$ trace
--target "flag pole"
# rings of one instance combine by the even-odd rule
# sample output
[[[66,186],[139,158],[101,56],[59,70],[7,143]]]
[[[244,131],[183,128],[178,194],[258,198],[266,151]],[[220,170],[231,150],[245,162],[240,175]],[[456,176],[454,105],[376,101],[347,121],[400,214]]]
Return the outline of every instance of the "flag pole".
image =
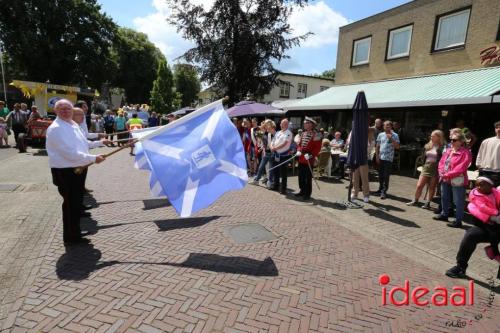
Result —
[[[3,87],[4,96],[4,100],[7,106],[7,97],[6,88],[5,77],[3,61],[3,54],[2,45],[0,42],[0,64],[2,73]]]
[[[172,127],[170,122],[169,124],[162,126],[148,134],[140,138],[134,138],[131,142],[108,153],[103,155],[105,158],[113,155],[126,148],[128,148],[133,144],[143,140],[148,139],[153,136],[151,134],[155,133],[160,130],[163,131],[171,127]],[[223,103],[228,101],[230,97],[226,96],[226,97],[211,103],[191,113],[176,121],[176,125],[182,122],[184,122],[196,116],[196,112],[202,109],[215,104],[219,102]],[[96,163],[95,162],[87,164],[81,167],[78,167],[74,169],[75,174],[80,174],[87,168]],[[143,130],[143,129],[136,131],[139,132]],[[129,133],[128,132],[120,132],[123,133]]]
[[[125,145],[116,149],[115,149],[108,153],[102,155],[106,158],[111,156],[115,154],[124,149],[128,148],[135,143],[136,143],[140,140],[136,139],[133,139],[132,141]],[[75,174],[82,174],[85,169],[94,164],[96,163],[94,162],[93,162],[86,165],[79,167],[75,168],[74,171]]]

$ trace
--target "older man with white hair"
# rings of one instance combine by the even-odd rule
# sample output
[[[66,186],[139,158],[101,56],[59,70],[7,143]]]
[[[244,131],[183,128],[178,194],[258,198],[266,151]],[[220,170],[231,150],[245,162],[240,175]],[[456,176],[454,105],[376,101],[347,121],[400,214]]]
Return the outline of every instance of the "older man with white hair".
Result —
[[[88,240],[82,237],[80,227],[81,202],[83,187],[83,175],[75,173],[75,168],[84,166],[90,163],[99,163],[104,161],[105,157],[101,155],[91,155],[88,149],[102,144],[102,142],[89,142],[82,132],[78,124],[73,121],[73,106],[70,101],[63,99],[56,102],[54,109],[57,117],[47,130],[46,141],[46,146],[54,184],[58,187],[58,191],[63,198],[62,212],[63,218],[63,239],[65,245],[72,245],[80,243],[88,243]]]
[[[281,121],[280,126],[280,131],[277,132],[271,144],[271,150],[274,154],[276,164],[280,164],[290,159],[291,156],[290,152],[290,148],[293,138],[292,132],[288,129],[289,125],[289,121],[286,118]],[[275,178],[274,189],[278,191],[282,194],[287,194],[287,180],[288,164],[286,163],[281,165],[275,174]]]

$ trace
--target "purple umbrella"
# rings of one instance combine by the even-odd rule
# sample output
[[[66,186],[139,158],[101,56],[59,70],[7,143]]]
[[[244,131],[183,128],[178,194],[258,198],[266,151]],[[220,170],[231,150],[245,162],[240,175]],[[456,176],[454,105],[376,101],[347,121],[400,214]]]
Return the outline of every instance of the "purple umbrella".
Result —
[[[255,116],[278,115],[284,115],[285,111],[277,109],[270,105],[266,104],[258,103],[254,101],[241,101],[232,107],[226,110],[229,117]]]

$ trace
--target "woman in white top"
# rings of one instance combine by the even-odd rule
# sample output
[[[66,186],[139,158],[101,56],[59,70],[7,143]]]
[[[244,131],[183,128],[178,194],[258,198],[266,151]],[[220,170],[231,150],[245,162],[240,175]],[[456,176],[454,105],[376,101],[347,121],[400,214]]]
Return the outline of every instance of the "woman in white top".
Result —
[[[426,185],[428,186],[427,199],[422,208],[429,209],[430,207],[430,203],[435,194],[438,181],[437,167],[441,157],[444,145],[445,145],[443,132],[439,130],[434,130],[431,135],[430,140],[424,147],[423,156],[425,161],[416,187],[414,199],[406,204],[409,206],[417,206],[425,186]]]

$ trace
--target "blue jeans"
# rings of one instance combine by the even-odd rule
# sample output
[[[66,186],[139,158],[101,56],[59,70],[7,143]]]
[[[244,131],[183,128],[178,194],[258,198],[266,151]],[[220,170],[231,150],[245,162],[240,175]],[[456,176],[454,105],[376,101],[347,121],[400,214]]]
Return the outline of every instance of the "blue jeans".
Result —
[[[451,203],[451,196],[453,197],[453,201],[456,207],[456,214],[455,212],[456,223],[461,223],[463,219],[464,214],[465,196],[465,187],[463,186],[457,187],[451,186],[451,184],[442,181],[441,186],[441,200],[442,208],[441,215],[448,218],[448,213],[450,209]]]
[[[254,178],[254,180],[259,181],[262,176],[263,172],[264,173],[266,166],[267,163],[271,160],[272,156],[273,155],[263,154],[260,164],[258,169],[257,174]],[[268,176],[269,178],[269,175]]]

